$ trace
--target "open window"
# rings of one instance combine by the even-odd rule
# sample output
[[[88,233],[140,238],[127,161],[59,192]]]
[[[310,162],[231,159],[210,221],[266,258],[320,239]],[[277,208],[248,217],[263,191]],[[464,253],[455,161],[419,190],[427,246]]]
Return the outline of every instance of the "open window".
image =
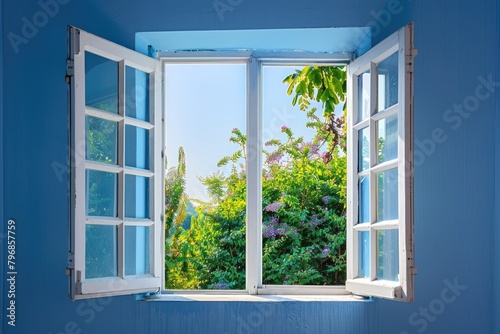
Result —
[[[157,61],[73,27],[69,27],[68,81],[70,85],[71,151],[71,169],[70,192],[71,196],[70,245],[68,273],[70,277],[70,296],[74,299],[116,294],[125,294],[160,291],[161,285],[161,253],[163,168],[162,159],[162,121],[157,77],[158,69]]]
[[[71,297],[75,299],[114,294],[125,294],[160,291],[164,285],[164,213],[164,132],[161,88],[169,69],[200,61],[205,64],[226,62],[238,65],[245,74],[243,83],[246,99],[241,114],[246,121],[244,151],[249,155],[244,165],[246,202],[243,208],[245,212],[245,283],[240,290],[250,294],[336,294],[348,291],[357,294],[406,301],[413,301],[413,163],[412,104],[413,48],[412,25],[405,27],[354,61],[351,53],[326,53],[266,50],[158,52],[159,61],[142,55],[73,27],[69,28],[70,45],[68,65],[68,76],[71,89],[71,229],[69,268]],[[263,235],[270,229],[263,220],[263,201],[262,197],[263,171],[264,124],[262,75],[271,68],[290,65],[347,66],[347,279],[345,287],[266,284],[266,273],[263,269]],[[288,230],[279,224],[280,235],[285,235]],[[324,248],[319,250],[326,256],[330,249]]]
[[[413,301],[413,277],[415,273],[413,239],[413,53],[412,25],[401,29],[351,63],[348,68],[348,104],[350,108],[348,115],[348,190],[347,245],[348,267],[346,289],[356,294],[380,297],[405,301]]]

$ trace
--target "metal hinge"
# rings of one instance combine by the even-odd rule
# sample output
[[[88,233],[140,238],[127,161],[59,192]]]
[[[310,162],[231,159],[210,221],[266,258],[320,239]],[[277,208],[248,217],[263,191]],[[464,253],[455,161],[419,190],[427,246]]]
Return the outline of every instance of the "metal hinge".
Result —
[[[74,253],[70,252],[68,252],[68,265],[67,270],[73,270],[74,268]]]
[[[410,267],[411,276],[412,275],[417,275],[418,273],[417,268],[415,267]]]
[[[68,84],[70,83],[71,79],[74,75],[74,60],[72,59],[67,59],[66,62],[66,75],[65,79]]]

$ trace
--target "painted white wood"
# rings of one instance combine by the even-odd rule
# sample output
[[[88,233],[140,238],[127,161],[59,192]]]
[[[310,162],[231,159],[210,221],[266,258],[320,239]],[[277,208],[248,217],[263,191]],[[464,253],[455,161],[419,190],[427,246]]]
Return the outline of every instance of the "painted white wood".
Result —
[[[368,121],[349,123],[358,114],[357,96],[352,96],[349,101],[353,101],[348,112],[353,115],[348,117],[348,153],[356,157],[356,161],[348,158],[348,205],[347,244],[347,276],[346,289],[356,294],[375,296],[409,302],[413,301],[414,270],[413,247],[413,95],[413,39],[412,24],[401,29],[357,59],[349,65],[348,74],[349,87],[354,90],[357,76],[370,69],[371,75],[371,94],[370,109],[373,114]],[[353,218],[348,215],[356,217],[358,208],[357,188],[359,175],[365,175],[357,172],[358,131],[368,125],[370,129],[370,223],[355,226]],[[397,228],[399,237],[399,282],[380,281],[376,279],[377,259],[377,244],[376,231]],[[379,172],[398,167],[398,204],[399,216],[397,220],[376,222],[377,184],[376,176]],[[377,112],[378,82],[376,65],[394,53],[398,51],[399,59],[398,78],[399,82],[398,93],[398,104],[380,112]],[[375,132],[375,122],[394,114],[398,114],[398,158],[377,165],[377,140]],[[357,231],[365,231],[370,230],[370,278],[357,278],[357,265],[358,250],[356,246]]]
[[[260,75],[261,64],[254,58],[249,58],[247,66],[247,139],[246,147],[247,155],[247,210],[246,217],[247,221],[246,232],[246,287],[249,294],[257,294],[262,282],[262,187],[261,181],[262,177],[262,163],[261,159],[262,141],[262,114],[260,97],[262,87]]]
[[[353,280],[346,280],[346,290],[351,292],[355,294],[367,296],[375,296],[388,299],[400,299],[402,295],[402,289],[399,282],[395,282],[378,280],[375,281],[364,278],[360,278]]]
[[[358,120],[358,112],[359,108],[357,96],[359,87],[358,82],[358,77],[354,75],[350,66],[347,66],[347,104],[348,108],[347,117],[347,124],[348,128],[347,135],[347,206],[346,237],[346,260],[347,258],[346,278],[351,279],[358,276],[358,243],[357,232],[352,229],[358,223],[358,211],[357,207],[358,197],[358,188],[357,184],[358,174],[358,149],[356,148],[358,135],[358,129],[352,127]]]
[[[140,278],[134,278],[134,276],[125,276],[125,278],[119,277],[95,279],[87,280],[77,283],[77,290],[80,294],[89,296],[87,298],[98,296],[103,296],[109,293],[119,294],[119,292],[126,294],[137,293],[134,291],[139,290],[143,292],[152,291],[148,286],[161,286],[160,277],[154,277],[150,275],[144,275]]]
[[[161,203],[163,199],[161,186],[153,186],[155,192],[150,194],[151,220],[134,221],[129,219],[125,223],[124,190],[125,173],[159,179],[163,178],[163,164],[161,155],[162,125],[163,119],[160,108],[161,96],[154,96],[150,105],[151,123],[125,118],[125,67],[130,66],[152,75],[160,69],[158,61],[73,27],[69,27],[70,42],[70,55],[74,62],[74,76],[71,81],[71,145],[73,153],[71,159],[71,200],[72,204],[70,253],[74,253],[74,267],[71,274],[70,297],[76,299],[141,292],[155,292],[161,289],[160,275],[163,261],[161,257],[159,237],[163,228],[162,211]],[[85,52],[94,53],[118,62],[118,113],[114,114],[85,106]],[[85,233],[87,224],[106,225],[114,225],[118,227],[117,249],[118,277],[87,280],[85,278]],[[118,175],[117,208],[117,217],[86,217],[86,170],[97,170],[114,173]],[[117,122],[118,137],[117,144],[117,165],[108,164],[91,161],[86,161],[85,115]],[[153,226],[150,236],[151,249],[149,262],[154,270],[150,271],[154,276],[143,278],[125,277],[125,225],[136,226]],[[156,135],[150,139],[150,156],[152,169],[146,170],[124,167],[125,144],[124,131],[125,123],[148,129],[154,133],[156,125],[159,129]],[[153,92],[159,85],[154,85]]]
[[[263,287],[258,289],[258,295],[347,295],[352,294],[346,290],[344,286],[323,286],[301,285],[263,285]]]

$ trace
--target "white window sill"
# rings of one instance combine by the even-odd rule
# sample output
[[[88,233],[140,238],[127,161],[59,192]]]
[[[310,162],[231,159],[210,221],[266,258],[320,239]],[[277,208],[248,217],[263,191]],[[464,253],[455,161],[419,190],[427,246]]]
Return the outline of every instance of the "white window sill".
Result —
[[[287,294],[265,295],[250,295],[245,292],[239,293],[230,292],[228,293],[221,292],[215,293],[208,293],[202,292],[196,293],[169,292],[148,297],[142,300],[149,301],[187,302],[354,302],[367,301],[371,300],[357,295],[347,294],[323,295],[307,295]]]

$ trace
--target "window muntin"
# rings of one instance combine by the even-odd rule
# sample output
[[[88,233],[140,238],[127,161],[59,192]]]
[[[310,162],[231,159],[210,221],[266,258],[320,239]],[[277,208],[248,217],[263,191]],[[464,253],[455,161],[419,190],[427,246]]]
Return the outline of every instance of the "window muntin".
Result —
[[[70,26],[70,58],[68,62],[73,72],[69,74],[71,89],[72,154],[71,159],[71,195],[72,204],[70,257],[71,297],[75,299],[95,297],[104,294],[121,294],[151,291],[158,291],[160,287],[160,244],[162,217],[160,190],[163,182],[161,155],[162,118],[160,113],[153,112],[161,100],[154,94],[157,84],[154,80],[158,62]]]
[[[412,222],[411,221],[413,210],[411,198],[411,182],[405,182],[398,184],[399,188],[403,187],[406,191],[405,194],[410,194],[410,196],[405,196],[404,201],[399,200],[398,207],[403,206],[403,210],[399,210],[400,214],[405,217],[403,226],[398,226],[399,231],[404,227],[406,233],[398,233],[399,248],[404,251],[408,252],[405,257],[399,257],[399,264],[403,263],[403,266],[400,266],[400,274],[399,281],[400,285],[390,285],[388,291],[386,286],[382,285],[373,280],[373,272],[376,271],[371,265],[374,261],[373,251],[374,247],[396,249],[394,246],[394,239],[384,243],[384,240],[389,238],[383,234],[379,233],[381,241],[377,243],[377,239],[374,233],[368,233],[368,238],[364,232],[370,232],[371,226],[365,223],[359,224],[352,230],[362,233],[355,238],[348,240],[348,247],[353,251],[349,259],[350,270],[348,267],[348,276],[355,277],[350,271],[357,267],[358,262],[362,263],[362,268],[368,267],[356,256],[362,253],[360,258],[364,259],[363,254],[366,248],[370,250],[370,260],[369,265],[370,278],[366,279],[361,278],[353,280],[348,283],[350,290],[362,294],[376,295],[389,298],[397,298],[401,296],[400,289],[407,289],[405,293],[407,297],[410,290],[412,296],[413,281],[411,276],[414,269],[411,265],[413,258]],[[376,92],[372,87],[381,86],[380,81],[384,81],[388,80],[382,74],[380,78],[369,75],[374,69],[372,65],[361,69],[366,72],[365,77],[368,76],[367,82],[363,81],[362,86],[367,86],[368,94],[368,99],[365,93],[361,101],[367,106],[363,112],[358,114],[361,121],[356,124],[353,122],[355,130],[369,126],[369,138],[372,143],[377,142],[375,132],[371,129],[376,128],[372,123],[389,116],[394,110],[393,106],[389,106],[388,109],[376,111],[375,104],[370,102],[376,100],[375,96]],[[86,284],[81,284],[81,272],[73,268],[81,268],[81,254],[84,253],[81,244],[82,226],[73,222],[72,241],[71,249],[74,253],[70,253],[70,266],[72,278],[72,289],[76,290],[78,294],[90,294],[97,295],[103,293],[110,293],[110,286],[116,287],[116,281],[106,282],[103,284],[97,284],[92,287]],[[122,118],[117,110],[115,110],[115,104],[113,100],[114,89],[109,93],[104,94],[104,97],[89,97],[89,105],[86,109],[86,115],[117,122],[118,126],[118,133],[124,132]],[[376,214],[376,207],[370,203],[376,200],[374,195],[377,182],[377,177],[370,177],[371,174],[383,172],[388,169],[395,168],[398,164],[399,158],[395,165],[393,161],[380,161],[380,164],[374,166],[373,161],[376,156],[376,148],[372,145],[370,148],[370,153],[368,157],[370,164],[369,171],[365,172],[369,184],[368,205],[369,216],[372,217]],[[258,285],[259,264],[256,257],[247,258],[247,268],[255,269],[247,280],[247,289],[249,293],[257,293],[259,284]],[[256,133],[255,137],[249,137],[250,148],[256,149],[259,143],[259,113],[257,112],[254,120],[249,120],[248,129],[253,130],[248,133]],[[118,152],[118,162],[104,168],[100,163],[87,162],[90,167],[95,167],[96,170],[118,174],[116,175],[124,174],[119,170],[120,164],[120,159],[123,159],[123,155]],[[89,47],[90,51],[94,52],[100,56],[116,62],[121,62],[120,58],[114,56],[108,52],[102,52],[98,51],[100,47],[108,42],[92,36],[91,39],[97,39],[98,43],[91,47]],[[404,84],[398,83],[398,86],[404,85],[405,99],[399,99],[399,104],[404,103],[405,110],[411,109],[411,87],[408,86],[408,78],[404,78]],[[145,288],[145,281],[137,280],[134,282],[127,282],[125,290],[122,286],[114,292],[119,290],[133,291],[145,291],[150,288]],[[250,71],[248,88],[251,95],[258,91],[258,72]],[[85,180],[85,169],[78,168],[75,171],[77,181],[72,186],[72,190],[79,189],[84,189],[84,185],[82,185],[82,180]],[[156,223],[154,226],[154,236],[149,239],[153,245],[150,249],[153,249],[152,253],[156,253],[159,249],[158,242],[158,227]],[[398,134],[402,131],[408,132],[411,128],[411,117],[407,117],[403,122],[399,121]],[[389,222],[379,222],[376,231],[391,230],[395,230],[393,224],[390,220]],[[76,94],[72,96],[73,102],[73,115],[76,115],[74,105],[80,106],[85,104],[85,99]],[[78,47],[72,46],[76,54],[80,53],[80,41],[75,36],[79,38],[84,34],[80,34],[79,29],[76,34],[74,28],[70,33],[74,40],[78,40]],[[405,153],[410,150],[412,145],[411,140],[406,140],[402,146],[400,141],[398,147],[398,158],[403,148]],[[357,98],[355,94],[360,90],[366,90],[362,87],[354,87],[350,86],[349,89],[354,100],[351,100],[351,107],[354,103]],[[348,215],[356,221],[359,209],[357,205],[355,209],[350,209]],[[80,206],[72,210],[75,216],[80,216],[85,213],[85,209]],[[259,176],[259,170],[249,171],[249,178],[255,181]],[[119,234],[117,244],[123,243],[123,232],[119,229],[123,230],[123,226],[118,225]],[[401,79],[401,65],[406,63],[401,61],[401,56],[398,55],[398,79]],[[350,197],[357,198],[359,188],[356,186],[351,188]],[[398,33],[407,37],[405,41],[409,41],[410,34],[408,27]],[[411,58],[409,43],[407,43],[404,48],[405,56]],[[135,173],[147,177],[152,177],[151,173],[146,173],[146,171],[134,170]],[[156,155],[150,158],[155,166],[154,170],[158,171],[157,165],[159,160]],[[249,101],[249,110],[257,110],[258,103]],[[259,225],[251,226],[254,234],[260,237]],[[159,268],[156,261],[161,257],[155,256],[153,266],[156,274]],[[358,166],[351,161],[349,171],[356,172]],[[254,242],[250,244],[247,243],[247,249],[260,245]],[[149,125],[145,127],[149,130],[153,129],[155,124],[159,124],[155,118],[153,126]],[[382,273],[379,276],[390,277],[393,271],[389,270],[390,274]],[[119,92],[122,91],[124,84],[118,81]],[[408,166],[400,166],[397,173],[401,173],[400,170],[406,170]],[[78,73],[78,67],[75,60],[75,72],[81,76],[85,74]],[[130,119],[126,120],[131,124],[137,125],[137,121]],[[120,64],[118,70],[120,78],[120,73],[125,72]],[[156,106],[159,101],[157,94],[153,102]],[[78,128],[81,128],[85,122],[80,119]],[[257,202],[250,205],[254,209],[258,208]],[[122,261],[123,254],[118,255],[118,262]],[[105,106],[102,106],[102,101],[109,98]],[[376,112],[380,112],[380,116],[370,116]],[[120,203],[120,196],[124,196],[119,191],[117,196]],[[143,66],[138,67],[143,71],[149,71]],[[72,92],[76,91],[74,83],[72,83]],[[256,64],[252,63],[249,68],[256,68]],[[359,253],[358,244],[362,247],[363,251]],[[137,56],[133,54],[131,58],[137,61]],[[155,207],[155,219],[157,218],[156,211],[160,206]],[[118,137],[118,141],[120,146],[120,140],[123,141],[123,137]],[[76,165],[75,160],[74,156],[71,164]],[[365,273],[366,269],[360,269],[359,272]],[[159,196],[155,197],[154,202],[157,203]],[[351,226],[350,224],[348,232],[352,234]],[[393,42],[394,36],[389,39],[389,42]],[[158,130],[153,137],[157,139]],[[398,95],[401,95],[401,89],[398,89]],[[109,238],[111,243],[114,243],[113,238]],[[380,54],[381,47],[376,48]],[[75,151],[76,146],[73,141],[73,148]],[[118,276],[120,276],[120,266],[118,269]],[[119,182],[123,182],[123,175]],[[77,281],[76,289],[73,285]],[[74,252],[75,248],[80,249],[76,252]],[[383,45],[392,44],[385,42]],[[120,95],[119,93],[117,99],[120,100]],[[75,242],[80,244],[75,247]],[[118,113],[118,117],[112,116]],[[107,155],[113,156],[113,152]],[[388,234],[394,235],[394,231]],[[74,291],[71,296],[75,297]],[[262,293],[266,293],[266,291],[259,291]],[[115,66],[107,65],[110,68]],[[382,109],[381,104],[378,109]],[[74,141],[75,136],[71,136]],[[352,137],[348,140],[352,142]],[[354,157],[354,162],[358,158]],[[115,161],[112,157],[110,161]],[[258,193],[258,188],[254,190]],[[384,53],[385,57],[389,54]],[[390,96],[387,100],[391,101]],[[392,52],[397,51],[394,48]],[[379,262],[384,261],[382,258]],[[80,69],[84,67],[80,65]],[[351,142],[350,147],[353,147]],[[73,254],[76,256],[73,258]],[[119,101],[117,104],[120,105]]]
[[[410,24],[385,40],[349,65],[348,78],[348,96],[351,110],[348,114],[348,217],[347,232],[348,276],[346,287],[350,292],[406,301],[413,301],[413,276],[415,272],[413,256],[413,193],[412,134],[413,108],[412,104],[413,64],[412,28]]]

